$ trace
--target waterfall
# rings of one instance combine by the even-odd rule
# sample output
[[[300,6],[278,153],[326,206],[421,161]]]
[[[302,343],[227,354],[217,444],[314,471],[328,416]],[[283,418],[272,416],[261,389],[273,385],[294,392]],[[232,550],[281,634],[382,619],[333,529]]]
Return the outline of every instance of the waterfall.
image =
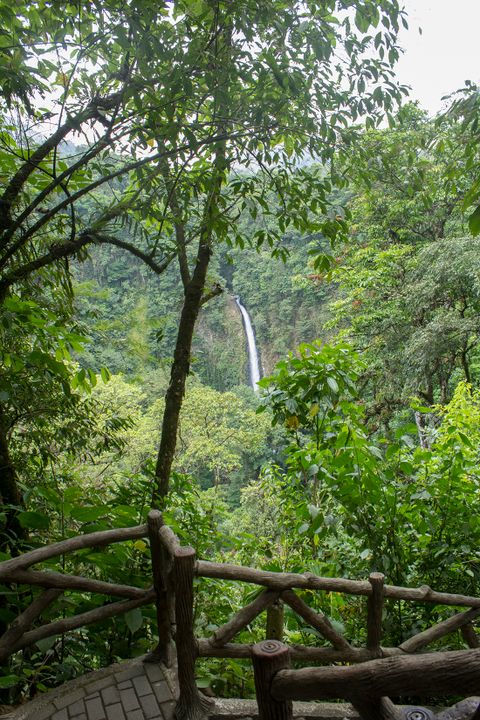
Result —
[[[240,310],[247,339],[248,354],[249,360],[249,374],[250,384],[256,393],[258,391],[257,384],[261,376],[257,349],[254,332],[250,317],[245,307],[241,303],[239,297],[235,295],[235,301]]]

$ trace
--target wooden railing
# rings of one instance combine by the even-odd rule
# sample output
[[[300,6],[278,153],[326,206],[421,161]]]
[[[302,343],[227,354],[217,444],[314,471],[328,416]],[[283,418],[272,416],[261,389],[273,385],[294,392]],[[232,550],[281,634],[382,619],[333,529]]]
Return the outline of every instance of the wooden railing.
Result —
[[[48,636],[59,634],[123,613],[133,608],[155,602],[159,641],[149,658],[172,666],[176,648],[178,671],[179,698],[175,714],[178,720],[200,720],[208,714],[210,701],[198,692],[195,680],[195,665],[197,657],[252,658],[257,696],[261,720],[290,720],[292,699],[346,699],[353,703],[365,720],[397,720],[400,711],[387,697],[411,693],[416,695],[480,692],[480,647],[472,622],[480,613],[480,598],[435,591],[428,587],[410,588],[386,585],[382,574],[372,573],[367,581],[320,577],[310,573],[303,574],[271,572],[241,566],[197,560],[194,548],[181,545],[180,540],[164,522],[160,511],[152,510],[146,525],[83,535],[40,548],[0,564],[0,578],[4,582],[36,585],[46,588],[11,625],[0,639],[0,660]],[[96,547],[149,537],[152,561],[153,587],[144,589],[49,571],[30,570],[32,565],[81,548]],[[209,637],[197,638],[194,633],[194,579],[200,577],[257,584],[263,591]],[[466,608],[447,619],[413,636],[397,647],[383,647],[382,642],[382,615],[385,598]],[[367,598],[365,647],[356,647],[334,628],[326,616],[311,609],[295,590],[343,593]],[[79,615],[55,621],[30,629],[35,621],[64,592],[69,590],[89,591],[123,599]],[[283,634],[282,604],[287,605],[329,643],[329,647],[286,646],[281,642]],[[237,635],[266,609],[270,639],[256,645],[232,642]],[[465,642],[471,650],[414,654],[456,630],[461,630]],[[345,666],[290,669],[291,661],[349,664]],[[472,700],[469,706],[474,711],[479,703]],[[466,719],[465,703],[460,714]]]
[[[65,633],[78,628],[122,614],[132,609],[155,602],[156,594],[154,587],[147,590],[125,585],[112,583],[84,577],[45,570],[39,571],[30,569],[33,565],[80,549],[102,547],[114,543],[146,537],[148,533],[147,524],[134,527],[117,529],[81,535],[30,551],[20,556],[0,563],[0,580],[4,583],[14,583],[31,585],[46,588],[13,622],[0,639],[0,662],[4,662],[11,654],[30,646],[44,638]],[[124,599],[80,614],[44,624],[34,629],[30,629],[34,623],[64,592],[70,590],[91,592]]]

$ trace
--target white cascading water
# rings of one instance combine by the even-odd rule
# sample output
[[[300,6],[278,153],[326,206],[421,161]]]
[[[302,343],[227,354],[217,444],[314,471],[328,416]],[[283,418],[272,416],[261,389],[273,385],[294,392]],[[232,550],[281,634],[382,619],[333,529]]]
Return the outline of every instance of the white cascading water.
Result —
[[[250,383],[254,391],[258,392],[257,384],[261,376],[257,349],[254,332],[250,317],[245,307],[241,303],[239,297],[235,295],[235,301],[240,310],[242,317],[247,339],[248,354],[249,360],[249,373]]]

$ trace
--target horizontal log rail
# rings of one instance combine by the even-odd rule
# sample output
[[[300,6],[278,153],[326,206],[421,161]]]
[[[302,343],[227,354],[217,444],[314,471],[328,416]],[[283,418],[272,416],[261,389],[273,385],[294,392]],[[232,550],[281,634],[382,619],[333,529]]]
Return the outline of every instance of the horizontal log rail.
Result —
[[[4,582],[14,583],[67,590],[82,591],[127,598],[135,598],[143,597],[145,590],[137,587],[101,581],[94,579],[73,575],[50,571],[18,570],[12,572],[5,577]]]
[[[300,662],[339,663],[362,663],[377,658],[376,653],[364,648],[356,648],[352,646],[349,651],[341,651],[326,647],[316,647],[293,644],[289,646],[291,660]],[[227,643],[219,648],[212,645],[209,638],[197,638],[198,656],[203,657],[209,657],[245,659],[250,659],[253,644],[239,643]],[[382,647],[382,657],[404,656],[403,652],[398,647]]]
[[[197,577],[243,582],[265,586],[273,590],[281,591],[291,589],[316,590],[368,597],[373,594],[372,585],[368,581],[321,577],[310,573],[298,574],[267,571],[236,565],[206,561],[198,561],[195,570]],[[425,585],[415,588],[409,588],[400,586],[384,585],[383,590],[383,598],[434,604],[480,608],[480,597],[434,591],[429,586]]]
[[[437,694],[444,696],[448,694],[480,693],[480,649],[473,650],[449,651],[398,657],[378,659],[354,666],[346,667],[305,668],[297,670],[279,670],[272,682],[271,689],[272,696],[277,700],[309,700],[342,698],[348,700],[357,697],[379,698],[390,695],[396,696],[408,694],[422,696]]]
[[[89,547],[100,547],[114,543],[139,539],[147,536],[147,524],[133,527],[113,529],[80,535],[29,551],[19,556],[0,563],[0,579],[7,578],[12,571],[27,568],[34,564],[81,549]]]

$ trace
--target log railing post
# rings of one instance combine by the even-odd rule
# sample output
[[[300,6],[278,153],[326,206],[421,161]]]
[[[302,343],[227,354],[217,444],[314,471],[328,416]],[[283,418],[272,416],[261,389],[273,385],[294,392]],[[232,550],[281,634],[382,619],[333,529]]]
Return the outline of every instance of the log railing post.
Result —
[[[175,639],[177,652],[179,697],[175,711],[175,720],[205,720],[212,705],[208,698],[200,695],[195,682],[195,663],[198,653],[194,630],[193,602],[194,598],[193,588],[195,557],[195,550],[188,546],[175,548],[173,575],[174,579],[175,599],[176,631]]]
[[[284,622],[284,608],[282,600],[280,598],[275,601],[267,608],[266,629],[266,640],[276,640],[280,642],[283,642]]]
[[[380,645],[382,632],[382,617],[384,597],[383,591],[384,585],[384,574],[374,572],[370,574],[369,579],[372,590],[371,594],[368,598],[367,605],[367,648],[379,656],[381,656],[381,649]]]
[[[289,648],[285,645],[275,640],[267,640],[252,646],[252,658],[257,702],[259,713],[259,720],[292,720],[293,713],[291,700],[276,700],[272,697],[271,690],[272,679],[279,670],[287,669],[290,665]]]
[[[156,649],[145,658],[149,662],[162,662],[166,667],[171,667],[173,660],[172,617],[173,593],[168,578],[170,568],[172,563],[159,537],[159,532],[164,523],[161,512],[157,510],[150,510],[147,521],[152,564],[153,583],[156,594],[156,609],[158,636],[159,640]]]

